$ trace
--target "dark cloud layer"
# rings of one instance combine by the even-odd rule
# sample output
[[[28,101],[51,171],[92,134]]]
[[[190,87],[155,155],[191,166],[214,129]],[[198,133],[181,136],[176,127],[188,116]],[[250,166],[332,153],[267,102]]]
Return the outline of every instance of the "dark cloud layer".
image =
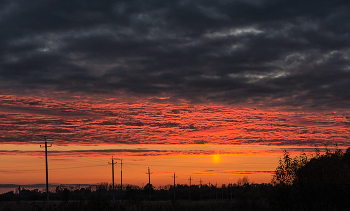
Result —
[[[340,1],[315,0],[307,1],[295,0],[273,1],[255,0],[215,1],[86,1],[81,0],[59,1],[50,0],[36,1],[11,0],[0,2],[0,90],[11,90],[15,92],[45,90],[86,94],[93,93],[106,93],[115,94],[123,92],[134,96],[170,96],[170,99],[185,99],[198,102],[255,103],[266,105],[282,105],[335,108],[348,107],[350,103],[350,52],[349,25],[350,13],[350,1]]]

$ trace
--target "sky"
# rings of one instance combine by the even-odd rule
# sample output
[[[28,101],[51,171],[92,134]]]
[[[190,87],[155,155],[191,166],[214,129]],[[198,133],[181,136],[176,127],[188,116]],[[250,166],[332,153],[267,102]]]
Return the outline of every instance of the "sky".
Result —
[[[111,181],[111,158],[116,159],[116,181],[120,179],[120,163],[123,158],[123,184],[144,185],[148,183],[147,167],[153,172],[151,181],[155,186],[172,184],[174,173],[178,174],[178,182],[186,185],[191,174],[195,184],[201,181],[221,184],[234,183],[243,176],[248,176],[253,183],[269,183],[284,149],[295,155],[313,152],[315,148],[349,148],[350,103],[350,1],[332,0],[236,0],[200,1],[188,0],[136,1],[36,0],[1,0],[0,5],[0,188],[13,185],[45,184],[45,162],[43,145],[46,137],[48,142],[50,184],[91,184]]]

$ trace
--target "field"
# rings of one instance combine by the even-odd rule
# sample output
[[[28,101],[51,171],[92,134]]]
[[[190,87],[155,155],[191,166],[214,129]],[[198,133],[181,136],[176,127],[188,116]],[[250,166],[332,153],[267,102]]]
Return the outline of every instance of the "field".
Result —
[[[47,209],[45,202],[40,201],[28,202],[30,201],[14,202],[0,202],[0,211],[39,211],[44,210],[59,211],[63,210],[68,211],[78,210],[85,211],[101,210],[120,211],[194,211],[198,210],[211,211],[224,211],[228,210],[247,211],[255,210],[259,211],[270,210],[267,202],[263,200],[255,201],[246,201],[244,202],[235,200],[229,201],[214,201],[216,200],[208,201],[177,201],[174,203],[171,201],[157,201],[153,202],[145,201],[116,201],[113,205],[113,201],[95,201],[92,200],[88,201],[71,201],[67,202],[55,201],[50,202],[50,205]]]

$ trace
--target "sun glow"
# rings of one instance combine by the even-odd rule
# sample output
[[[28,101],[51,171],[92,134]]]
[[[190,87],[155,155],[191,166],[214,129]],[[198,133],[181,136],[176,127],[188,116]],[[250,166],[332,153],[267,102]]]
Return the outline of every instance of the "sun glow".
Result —
[[[212,162],[215,163],[220,163],[221,161],[221,155],[217,154],[215,155],[213,155],[212,158]]]

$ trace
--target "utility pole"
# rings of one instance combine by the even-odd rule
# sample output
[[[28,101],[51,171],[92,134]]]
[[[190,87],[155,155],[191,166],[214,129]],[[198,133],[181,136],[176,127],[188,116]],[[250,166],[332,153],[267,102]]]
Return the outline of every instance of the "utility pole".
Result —
[[[216,194],[216,202],[217,200],[217,181],[215,186]]]
[[[200,190],[200,198],[202,201],[202,190],[201,192],[202,186],[202,184],[203,180],[202,182],[201,177],[199,183],[200,181],[200,188],[199,186]]]
[[[194,179],[191,179],[191,175],[190,174],[190,179],[187,179],[190,181],[189,192],[189,200],[191,203],[191,181]]]
[[[150,176],[153,172],[151,174],[149,167],[148,168],[148,173],[145,173],[149,175],[149,184],[148,182],[149,186],[149,190],[150,200],[150,204],[151,202],[151,189]]]
[[[224,187],[223,183],[222,185],[222,201],[224,198],[223,194],[224,192],[223,191]]]
[[[41,146],[40,144],[41,149],[42,148],[44,147],[45,149],[45,153],[46,169],[46,186],[47,202],[47,206],[49,206],[49,196],[48,181],[48,167],[47,152],[47,147],[51,147],[53,145],[47,146],[47,143],[46,136],[44,136],[45,140],[45,146]]]
[[[175,186],[176,188],[175,178],[178,178],[175,176],[175,172],[173,177],[174,179],[174,184],[173,188],[174,194],[174,204],[175,202]]]
[[[211,198],[211,191],[212,193],[211,188],[211,184],[209,180],[209,201]]]
[[[122,199],[123,191],[122,178],[122,165],[123,163],[121,158],[121,201]]]
[[[110,164],[112,164],[112,178],[113,192],[113,205],[115,201],[115,192],[114,177],[114,164],[118,163],[113,161],[113,155],[112,157],[112,162],[111,163],[107,162]]]

